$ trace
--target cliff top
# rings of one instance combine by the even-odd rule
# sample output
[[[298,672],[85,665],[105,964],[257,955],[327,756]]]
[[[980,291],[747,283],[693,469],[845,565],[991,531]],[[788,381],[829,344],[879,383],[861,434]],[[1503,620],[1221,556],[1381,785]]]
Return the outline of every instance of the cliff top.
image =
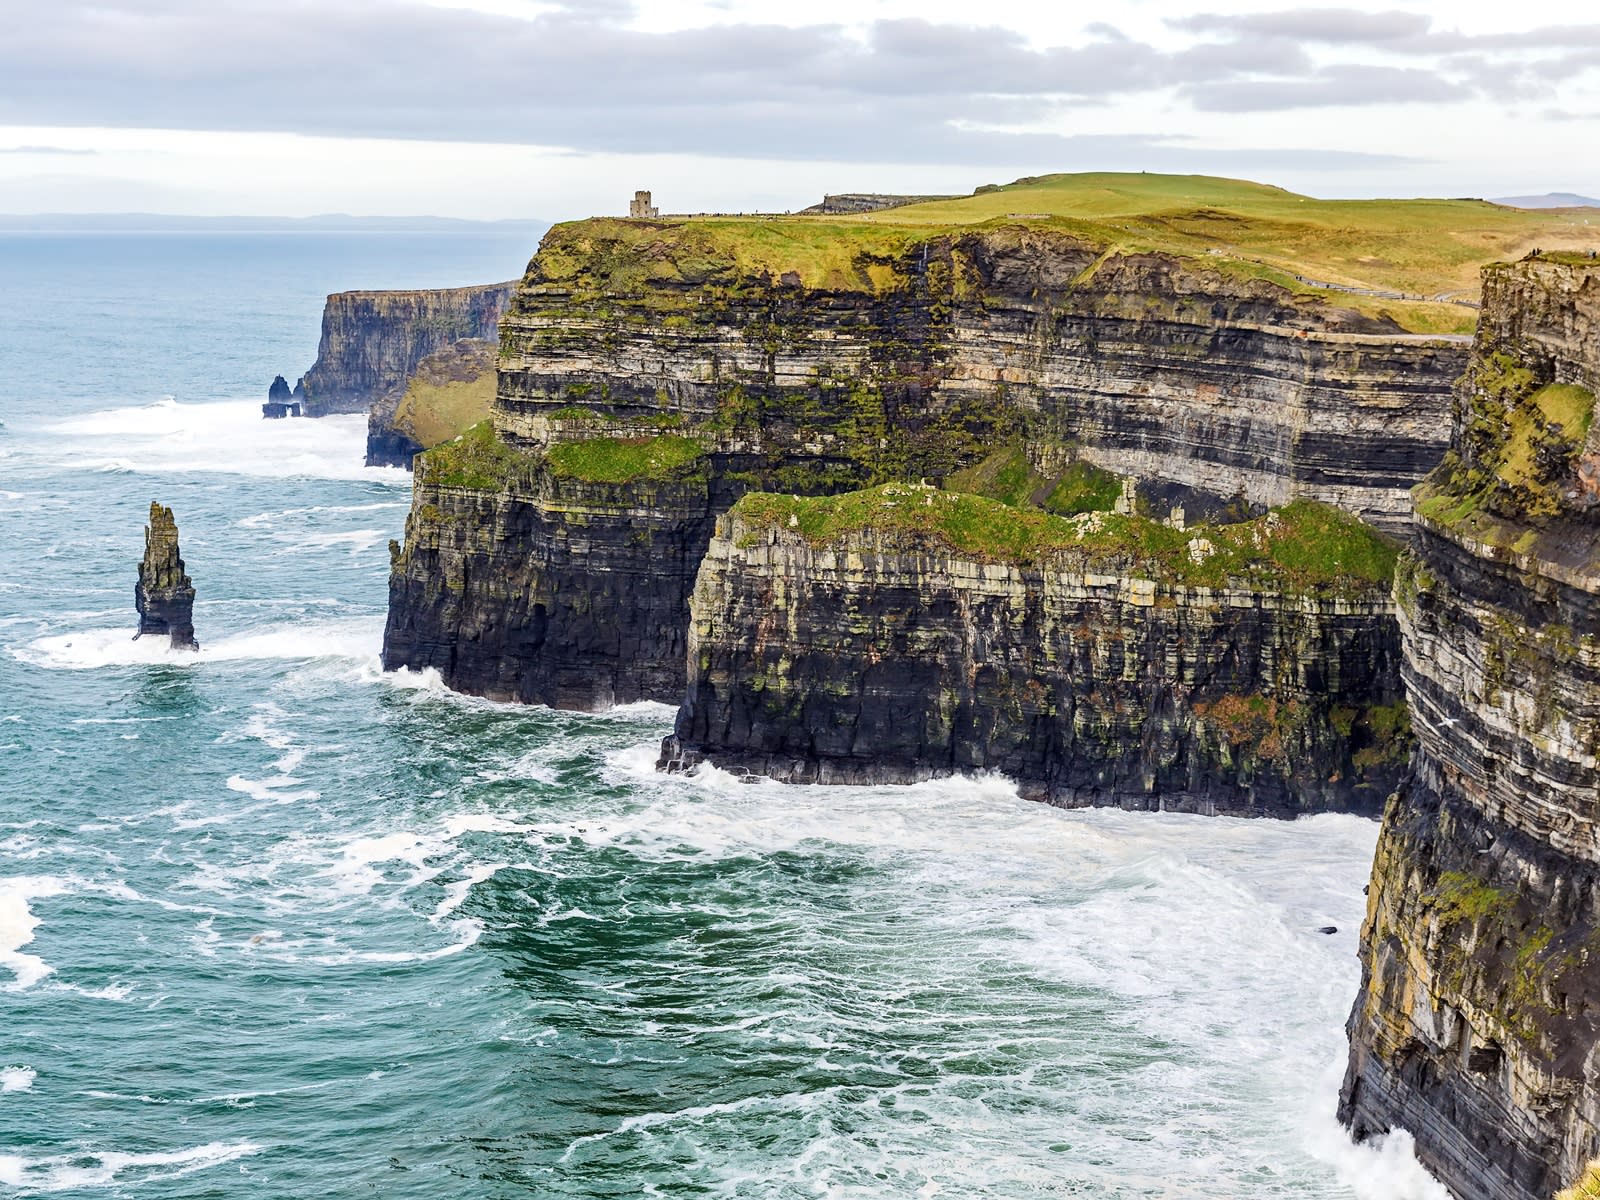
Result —
[[[988,498],[921,485],[893,484],[835,496],[806,498],[760,493],[746,495],[731,511],[747,531],[775,530],[804,540],[813,547],[841,546],[866,534],[887,538],[911,550],[949,551],[982,562],[1076,565],[1118,573],[1134,571],[1171,584],[1218,587],[1233,583],[1292,592],[1330,592],[1341,596],[1379,598],[1387,595],[1398,551],[1393,544],[1354,517],[1311,501],[1298,501],[1255,520],[1229,525],[1176,529],[1146,518],[1099,511],[1068,517],[1015,508]]]
[[[1547,251],[1513,264],[1497,264],[1485,269],[1485,304],[1471,361],[1459,383],[1451,448],[1438,468],[1414,491],[1417,513],[1425,521],[1483,545],[1497,547],[1558,576],[1593,582],[1595,556],[1600,550],[1600,429],[1594,420],[1600,368],[1600,261]]]
[[[558,282],[581,270],[602,274],[614,270],[619,291],[651,278],[693,284],[712,280],[727,266],[808,287],[884,289],[894,284],[893,262],[915,244],[935,238],[1007,228],[1046,230],[1076,238],[1097,253],[1154,253],[1198,260],[1203,267],[1238,279],[1261,280],[1370,315],[1389,314],[1405,329],[1423,333],[1471,332],[1473,311],[1453,301],[1478,299],[1478,269],[1492,260],[1518,257],[1537,246],[1585,252],[1600,243],[1600,230],[1584,223],[1593,215],[1582,210],[1518,210],[1478,200],[1323,200],[1252,182],[1203,176],[1089,173],[1042,176],[979,189],[974,195],[857,214],[687,217],[642,221],[600,218],[554,227],[540,252],[546,278]],[[581,262],[598,238],[648,247],[644,262]]]

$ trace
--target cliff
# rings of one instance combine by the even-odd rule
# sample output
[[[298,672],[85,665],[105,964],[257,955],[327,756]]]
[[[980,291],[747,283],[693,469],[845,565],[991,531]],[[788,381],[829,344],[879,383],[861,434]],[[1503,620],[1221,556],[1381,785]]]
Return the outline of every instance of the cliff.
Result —
[[[678,770],[702,761],[795,782],[885,783],[992,769],[1017,781],[1026,795],[1060,804],[1280,816],[1323,811],[1377,812],[1397,781],[1409,745],[1400,694],[1398,637],[1387,592],[1394,550],[1354,519],[1306,502],[1246,524],[1182,532],[1135,516],[1089,513],[1071,519],[1015,512],[995,502],[921,486],[894,485],[819,501],[748,495],[721,522],[699,572],[691,605],[687,694],[660,765]]]
[[[453,342],[422,359],[407,378],[374,401],[369,411],[366,465],[411,467],[415,454],[449,440],[489,417],[495,386],[497,344],[493,341],[474,338]]]
[[[418,478],[403,551],[395,551],[384,659],[388,667],[437,668],[452,687],[479,694],[584,707],[639,697],[675,703],[682,697],[689,595],[717,516],[748,490],[820,496],[900,480],[951,480],[1007,474],[1000,459],[1019,458],[1032,500],[1066,513],[1115,501],[1158,516],[1251,515],[1300,496],[1338,503],[1397,527],[1408,488],[1442,453],[1451,379],[1465,349],[1265,275],[1253,263],[1122,249],[1102,226],[993,224],[965,230],[795,218],[772,220],[583,221],[551,230],[503,318],[492,426],[441,450]],[[1110,498],[1078,495],[1076,481],[1110,474]]]
[[[464,338],[495,340],[498,322],[515,286],[514,282],[461,288],[412,291],[354,291],[330,295],[325,305],[317,360],[294,388],[294,398],[301,401],[306,416],[367,411],[374,401],[404,384],[424,358]]]
[[[1600,374],[1600,265],[1574,256],[1548,255],[1485,270],[1483,316],[1470,367],[1458,387],[1450,453],[1417,493],[1417,543],[1396,575],[1406,684],[1417,747],[1406,778],[1385,812],[1362,941],[1363,985],[1350,1020],[1351,1056],[1340,1115],[1361,1136],[1402,1124],[1415,1134],[1418,1157],[1462,1200],[1543,1200],[1577,1179],[1600,1148],[1600,714],[1600,516],[1595,502],[1600,450],[1591,417]]]
[[[152,501],[145,536],[145,551],[139,567],[135,593],[139,624],[135,640],[145,635],[168,636],[173,649],[198,650],[194,633],[192,611],[196,593],[181,557],[177,526],[171,509]]]

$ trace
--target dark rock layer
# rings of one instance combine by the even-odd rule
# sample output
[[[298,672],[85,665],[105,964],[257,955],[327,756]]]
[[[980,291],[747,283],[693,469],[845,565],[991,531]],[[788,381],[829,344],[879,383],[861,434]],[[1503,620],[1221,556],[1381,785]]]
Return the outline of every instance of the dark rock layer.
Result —
[[[147,635],[168,636],[173,649],[197,650],[192,613],[196,593],[180,555],[177,526],[171,509],[152,501],[145,536],[145,552],[139,567],[135,595],[139,626],[134,639]]]
[[[395,545],[383,654],[386,666],[438,670],[451,687],[485,697],[591,710],[641,700],[674,701],[681,694],[688,622],[687,596],[710,533],[715,509],[726,506],[702,470],[647,484],[608,484],[558,477],[541,467],[515,485],[496,490],[453,485],[430,470],[424,455],[403,550]]]
[[[1462,1200],[1548,1200],[1600,1152],[1600,636],[1600,522],[1591,499],[1600,450],[1584,433],[1600,369],[1600,267],[1535,259],[1486,271],[1485,306],[1473,363],[1460,387],[1451,454],[1418,494],[1418,542],[1397,580],[1408,698],[1418,742],[1411,769],[1385,814],[1362,941],[1363,985],[1350,1019],[1351,1057],[1340,1114],[1359,1137],[1402,1125],[1415,1135],[1418,1157]]]
[[[793,782],[903,783],[945,774],[998,771],[1019,782],[1025,794],[1057,804],[1277,816],[1326,811],[1377,812],[1397,781],[1408,743],[1401,718],[1398,633],[1384,589],[1372,584],[1355,595],[1321,597],[1242,587],[1185,587],[1149,577],[1136,562],[1093,561],[1080,552],[1032,566],[990,561],[868,529],[818,549],[794,531],[750,528],[736,512],[724,518],[699,572],[691,608],[688,687],[673,736],[663,745],[662,767],[681,770],[702,761]],[[909,487],[900,504],[942,500]]]

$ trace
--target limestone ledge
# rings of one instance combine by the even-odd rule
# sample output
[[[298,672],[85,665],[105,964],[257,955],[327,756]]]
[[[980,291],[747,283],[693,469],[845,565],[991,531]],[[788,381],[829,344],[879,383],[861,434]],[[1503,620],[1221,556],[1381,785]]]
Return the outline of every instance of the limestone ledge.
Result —
[[[1031,567],[909,547],[905,538],[863,529],[841,545],[815,547],[786,530],[748,528],[736,514],[722,518],[699,571],[691,605],[688,692],[661,765],[684,770],[701,761],[796,782],[907,782],[942,774],[994,770],[1016,779],[1026,795],[1056,803],[1275,816],[1332,810],[1376,813],[1397,779],[1408,743],[1399,716],[1398,640],[1390,601],[1376,589],[1364,597],[1285,593],[1240,587],[1183,587],[1067,553]]]

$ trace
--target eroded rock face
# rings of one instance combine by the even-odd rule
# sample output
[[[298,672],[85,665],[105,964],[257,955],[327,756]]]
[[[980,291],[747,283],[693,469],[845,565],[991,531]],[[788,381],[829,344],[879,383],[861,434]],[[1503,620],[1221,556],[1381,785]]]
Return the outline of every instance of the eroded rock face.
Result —
[[[1326,811],[1377,812],[1398,778],[1407,747],[1400,694],[1398,634],[1385,588],[1374,583],[1340,596],[1299,594],[1261,588],[1188,586],[1153,577],[1137,563],[1069,551],[1032,565],[981,560],[920,539],[866,528],[819,547],[788,528],[752,528],[736,511],[723,519],[699,572],[691,606],[688,687],[674,735],[663,745],[662,767],[680,770],[701,761],[793,782],[905,783],[945,774],[996,770],[1019,782],[1025,795],[1062,805],[1280,816]],[[942,497],[908,488],[904,504],[938,503]],[[1197,558],[1210,545],[1196,537]]]
[[[177,526],[171,509],[153,501],[145,534],[145,552],[139,568],[135,597],[140,626],[134,639],[147,635],[167,635],[173,649],[197,650],[192,613],[196,593],[180,555]]]
[[[1466,364],[1466,340],[1402,335],[1397,326],[1269,284],[1158,255],[1104,253],[1104,248],[1045,231],[1011,229],[928,240],[885,269],[904,281],[895,289],[814,288],[717,276],[663,285],[641,300],[588,294],[589,280],[558,274],[556,253],[540,255],[505,319],[497,423],[508,438],[538,445],[574,434],[559,414],[587,407],[600,422],[668,415],[692,424],[738,424],[767,451],[790,457],[795,491],[946,474],[954,425],[999,409],[1010,432],[1067,445],[1103,469],[1196,494],[1196,509],[1241,498],[1256,510],[1302,497],[1332,503],[1397,530],[1409,519],[1408,489],[1436,465],[1447,444],[1450,385]],[[604,241],[603,230],[585,240],[583,251],[607,262],[625,251]],[[945,454],[918,455],[940,441]],[[670,254],[660,245],[630,252]]]
[[[355,291],[329,295],[325,306],[317,360],[293,390],[308,417],[367,411],[374,402],[396,387],[402,387],[424,358],[464,338],[494,339],[499,318],[515,287],[513,282],[462,288],[403,291]]]
[[[401,384],[394,386],[375,401],[369,411],[366,462],[367,466],[393,466],[411,469],[414,455],[457,435],[474,424],[488,419],[494,393],[497,345],[493,340],[470,338],[451,343],[424,358]]]
[[[1404,524],[1405,491],[1443,451],[1449,380],[1459,371],[1465,349],[1442,339],[1404,337],[1390,324],[1266,282],[1156,255],[1122,255],[1059,233],[1011,228],[915,241],[890,256],[859,255],[815,284],[786,269],[775,276],[743,269],[691,223],[592,220],[552,229],[503,319],[493,423],[498,447],[527,461],[511,479],[441,471],[417,482],[404,552],[395,555],[385,664],[437,668],[453,688],[568,705],[637,696],[675,703],[681,696],[689,592],[717,516],[750,489],[819,496],[893,480],[943,479],[1010,441],[1055,462],[1076,454],[1116,472],[1141,476],[1160,502],[1255,510],[1302,494],[1344,505],[1392,527]],[[613,478],[560,456],[574,444],[602,447],[675,439],[701,447],[690,497],[677,470]],[[560,682],[580,662],[599,681]]]
[[[1600,523],[1583,487],[1600,348],[1600,267],[1536,259],[1486,271],[1485,308],[1472,364],[1460,385],[1451,454],[1418,494],[1418,541],[1395,583],[1405,648],[1405,676],[1417,747],[1409,773],[1385,814],[1362,939],[1363,984],[1350,1021],[1351,1059],[1341,1099],[1341,1116],[1359,1136],[1402,1125],[1415,1133],[1418,1157],[1462,1200],[1544,1200],[1577,1177],[1600,1149],[1600,706]]]
[[[529,476],[501,489],[461,486],[425,464],[418,476],[404,547],[394,546],[383,656],[387,668],[437,669],[452,688],[485,697],[588,710],[641,700],[675,701],[682,693],[688,622],[688,595],[720,501],[703,469],[644,484],[610,484],[560,477],[538,464]]]

